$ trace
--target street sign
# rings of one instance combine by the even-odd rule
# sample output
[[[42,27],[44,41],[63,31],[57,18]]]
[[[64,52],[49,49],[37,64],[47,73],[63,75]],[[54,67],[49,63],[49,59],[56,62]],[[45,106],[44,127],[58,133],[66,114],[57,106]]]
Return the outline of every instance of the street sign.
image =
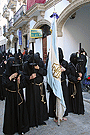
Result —
[[[31,29],[30,32],[30,37],[33,38],[41,38],[42,36],[42,29]]]

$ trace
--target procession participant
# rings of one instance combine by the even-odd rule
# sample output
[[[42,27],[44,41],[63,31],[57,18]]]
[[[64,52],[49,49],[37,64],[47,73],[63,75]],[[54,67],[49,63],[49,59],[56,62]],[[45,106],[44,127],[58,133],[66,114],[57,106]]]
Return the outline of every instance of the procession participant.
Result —
[[[15,65],[15,58],[13,57],[11,57],[7,59],[7,63],[5,73],[4,71],[2,81],[3,87],[7,88],[6,89],[6,93],[7,92],[6,96],[5,105],[4,122],[3,127],[3,133],[6,134],[10,135],[18,132],[20,134],[27,133],[25,132],[29,131],[29,126],[28,115],[26,105],[24,100],[23,89],[21,88],[24,88],[26,83],[25,82],[25,77],[21,71],[16,72],[16,67],[13,66],[14,63]]]
[[[27,61],[28,59],[28,52],[29,51],[25,50],[25,53],[22,58],[23,59],[23,63]]]
[[[62,69],[61,76],[61,82],[63,94],[66,106],[66,110],[64,115],[62,119],[66,121],[68,119],[66,118],[64,117],[68,115],[68,96],[69,98],[68,93],[68,89],[66,83],[66,70],[68,67],[68,65],[67,60],[66,62],[63,58],[63,53],[61,48],[58,48],[59,56],[59,62]],[[57,122],[56,111],[56,98],[55,94],[54,94],[52,89],[51,88],[49,84],[47,84],[47,88],[50,93],[49,100],[49,117],[55,118],[54,119],[54,121]],[[49,54],[49,52],[47,57],[46,64],[46,68],[48,64]]]
[[[58,47],[59,56],[59,60],[60,66],[65,68],[65,69],[61,74],[61,83],[63,94],[64,99],[66,107],[66,109],[65,113],[63,117],[63,120],[67,120],[66,116],[68,116],[68,112],[69,102],[69,96],[67,84],[66,80],[68,69],[68,62],[65,60],[64,59],[63,53],[62,49]]]
[[[23,56],[25,54],[26,48],[23,48]]]
[[[48,83],[47,84],[47,88],[49,95],[49,117],[54,118],[54,121],[57,122],[57,121],[56,118],[57,120],[56,113],[56,97],[53,92],[53,91]],[[46,69],[48,65],[49,55],[49,51],[47,56],[46,63]]]
[[[86,65],[87,61],[86,54],[85,50],[82,48],[81,49],[81,57],[83,60],[82,64],[83,68],[84,75],[86,72]],[[84,76],[83,75],[83,77],[84,77]]]
[[[2,52],[4,62],[6,59],[6,55],[5,50],[4,52]]]
[[[43,81],[43,76],[46,76],[46,71],[45,66],[41,67],[39,63],[40,59],[38,55],[36,54],[34,54],[34,63],[37,64],[33,66],[33,56],[32,54],[27,62],[25,62],[24,67],[24,71],[26,78],[27,85],[26,88],[26,101],[29,117],[29,125],[30,127],[34,127],[34,126],[38,127],[38,125],[44,125],[47,123],[43,122],[48,119],[47,107],[47,103],[45,93],[45,89]]]
[[[7,55],[7,59],[13,56],[13,55],[10,51],[10,50],[9,48]]]
[[[24,54],[22,54],[20,49],[18,49],[18,53],[16,53],[20,56],[21,56],[22,59],[23,55]]]
[[[69,67],[68,76],[68,83],[69,97],[69,111],[67,112],[71,112],[79,115],[80,114],[84,114],[84,108],[83,99],[81,85],[80,81],[81,81],[83,75],[83,71],[82,67],[80,72],[79,70],[79,66],[78,68],[79,64],[77,62],[77,57],[76,53],[72,53],[70,57]]]
[[[41,53],[37,52],[36,53],[38,56],[40,60],[39,59],[39,63],[40,67],[44,67],[44,62],[40,56],[40,54]]]
[[[86,67],[87,59],[86,54],[87,54],[83,48],[80,48],[82,49],[78,51],[80,52],[76,52],[77,56],[78,60],[79,59],[79,55],[81,55],[82,62],[78,63],[81,64],[82,70],[83,70],[83,74],[82,78],[84,78],[84,74],[86,73]]]
[[[10,52],[10,48],[7,53],[7,60],[9,58]]]
[[[81,83],[82,91],[85,91],[86,89],[84,83],[86,82],[84,82],[86,78],[86,74],[87,70],[86,65],[87,67],[87,62],[88,58],[87,60],[87,53],[86,52],[82,47],[80,52],[81,54],[81,58],[83,61],[81,64],[81,65],[83,68],[83,75]]]
[[[17,58],[17,63],[20,64],[19,68],[22,72],[22,60],[23,54],[22,54],[20,49],[18,49]]]

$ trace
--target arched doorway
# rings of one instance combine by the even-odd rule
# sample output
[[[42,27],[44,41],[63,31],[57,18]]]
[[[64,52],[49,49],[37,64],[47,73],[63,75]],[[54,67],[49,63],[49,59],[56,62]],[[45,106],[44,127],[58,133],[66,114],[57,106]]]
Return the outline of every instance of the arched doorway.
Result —
[[[57,21],[57,35],[58,37],[62,37],[63,35],[62,29],[64,24],[70,16],[74,14],[78,9],[82,7],[82,6],[90,3],[90,0],[82,0],[84,1],[80,0],[76,0],[78,1],[74,0],[71,2],[72,3],[68,5],[62,12],[59,16],[59,19]]]
[[[89,8],[90,10],[90,0],[82,0],[84,1],[80,0],[76,1],[75,0],[68,5],[59,16],[59,19],[57,20],[58,36],[59,37],[63,38],[64,49],[65,59],[69,61],[70,55],[73,51],[74,52],[78,51],[79,47],[79,43],[81,43],[82,47],[83,47],[89,56],[90,52],[89,50],[90,46],[90,27],[89,22],[90,18],[89,16],[90,12]],[[90,59],[88,59],[88,74],[90,74]]]
[[[48,20],[43,19],[39,21],[34,25],[33,29],[42,29],[43,34],[42,41],[42,47],[43,55],[43,59],[44,63],[46,63],[47,53],[47,36],[51,34],[50,30],[51,24]]]

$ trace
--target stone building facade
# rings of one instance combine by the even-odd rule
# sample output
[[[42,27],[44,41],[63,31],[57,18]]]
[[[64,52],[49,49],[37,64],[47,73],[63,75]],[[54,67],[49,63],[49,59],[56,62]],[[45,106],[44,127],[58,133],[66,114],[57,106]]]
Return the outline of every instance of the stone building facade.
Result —
[[[34,42],[35,50],[35,52],[39,51],[41,56],[43,59],[45,63],[46,61],[47,54],[49,50],[50,40],[51,40],[50,33],[47,33],[47,31],[45,31],[46,35],[39,39],[34,39],[30,38],[30,29],[42,29],[43,31],[47,28],[49,30],[50,30],[52,22],[52,20],[50,17],[54,10],[55,8],[55,10],[59,16],[59,17],[57,20],[57,30],[58,42],[58,46],[60,46],[60,43],[64,51],[64,47],[63,47],[64,45],[66,50],[67,43],[65,46],[64,41],[64,35],[65,37],[64,27],[66,23],[69,19],[74,19],[76,15],[76,13],[81,7],[85,5],[89,5],[90,1],[90,0],[47,0],[43,3],[34,3],[27,11],[27,1],[25,0],[21,1],[23,0],[8,0],[6,7],[3,12],[3,17],[7,19],[7,31],[3,34],[7,39],[7,43],[6,47],[8,51],[9,47],[12,51],[13,53],[14,51],[14,39],[17,38],[17,47],[21,49],[23,52],[23,48],[27,48],[28,52],[31,48],[32,50],[32,42]],[[20,38],[19,31],[21,31],[21,40]],[[12,18],[10,18],[10,14],[12,11]],[[73,49],[68,52],[69,55],[73,50]],[[20,46],[19,41],[20,39],[22,43]],[[34,0],[30,0],[32,1]]]

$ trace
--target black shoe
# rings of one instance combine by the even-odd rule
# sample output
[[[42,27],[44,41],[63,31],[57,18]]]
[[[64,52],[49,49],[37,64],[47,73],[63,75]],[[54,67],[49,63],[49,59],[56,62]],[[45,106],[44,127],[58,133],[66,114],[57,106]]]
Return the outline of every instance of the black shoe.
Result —
[[[43,125],[43,126],[47,124],[44,122],[38,125]]]

